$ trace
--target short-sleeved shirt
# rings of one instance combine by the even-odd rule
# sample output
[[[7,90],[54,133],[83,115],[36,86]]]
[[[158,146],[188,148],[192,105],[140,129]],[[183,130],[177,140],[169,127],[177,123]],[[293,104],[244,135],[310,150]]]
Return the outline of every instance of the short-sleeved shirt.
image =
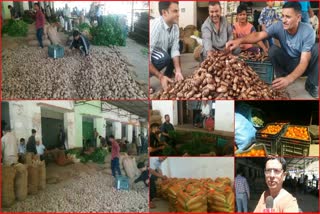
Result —
[[[179,45],[179,28],[177,24],[174,24],[170,27],[166,24],[162,16],[150,21],[150,53],[152,53],[154,49],[159,49],[168,52],[170,48],[172,52],[168,53],[168,54],[173,58],[177,56],[180,56]]]
[[[295,197],[294,197],[284,189],[281,189],[281,190],[277,197],[274,198],[274,202],[273,206],[274,212],[282,213],[285,212],[299,212],[299,209],[297,201]],[[271,195],[270,194],[269,190],[264,192],[263,192],[257,205],[254,211],[255,212],[257,212],[262,213],[265,208],[266,210],[266,198]]]
[[[273,23],[278,20],[279,21],[281,20],[279,15],[277,14],[275,9],[267,7],[266,7],[264,8],[263,8],[259,17],[258,21],[260,25],[263,25],[263,23],[266,27],[267,28],[273,24],[271,23]]]
[[[160,158],[156,158],[156,157],[154,158],[150,158],[150,165],[149,167],[154,170],[162,169],[161,168],[161,166],[162,162],[158,159]]]
[[[206,55],[207,51],[214,50],[224,50],[225,46],[225,44],[229,41],[233,39],[232,28],[232,27],[227,21],[225,17],[221,17],[220,20],[220,27],[219,32],[216,28],[210,17],[208,17],[203,24],[201,28],[203,43],[203,47],[204,55]]]
[[[233,26],[233,33],[236,34],[237,38],[241,38],[246,36],[250,34],[251,33],[256,31],[253,25],[249,23],[248,22],[245,26],[241,26],[237,21]],[[242,50],[246,50],[254,46],[251,44],[243,44]]]
[[[152,148],[156,148],[160,147],[160,143],[156,135],[157,134],[151,133],[150,136],[150,145]],[[150,152],[150,155],[153,156],[157,156],[162,155],[162,151],[156,151],[154,152]]]
[[[162,133],[164,133],[168,134],[170,130],[171,131],[174,131],[174,126],[170,123],[165,122],[162,124],[160,129]],[[165,141],[165,143],[168,139],[168,137],[163,135],[161,135],[161,141]]]
[[[311,50],[315,42],[315,35],[313,30],[310,24],[300,22],[298,28],[298,29],[295,35],[291,35],[285,30],[284,30],[282,21],[281,21],[271,25],[270,27],[266,29],[266,33],[267,32],[269,37],[273,37],[279,40],[281,46],[289,56],[293,58],[297,58],[300,57],[302,52],[311,52]]]
[[[19,147],[19,153],[24,154],[26,153],[26,145],[25,144],[23,145],[20,144]]]
[[[308,1],[299,1],[299,2],[301,6],[301,11],[304,12],[308,12],[308,11],[311,6],[310,7],[310,2]]]
[[[113,160],[115,158],[119,158],[120,156],[120,147],[118,143],[114,140],[112,140],[112,144],[111,155],[111,160]]]
[[[40,145],[36,145],[37,153],[39,155],[43,155],[46,148],[45,147],[43,144],[38,144]]]

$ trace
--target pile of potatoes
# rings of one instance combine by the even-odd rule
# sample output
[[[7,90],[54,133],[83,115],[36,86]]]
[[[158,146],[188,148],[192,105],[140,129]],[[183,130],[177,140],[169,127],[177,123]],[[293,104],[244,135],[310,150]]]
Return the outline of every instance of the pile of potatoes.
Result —
[[[215,52],[213,57],[209,57],[201,63],[201,66],[190,76],[181,81],[170,84],[168,88],[164,91],[160,91],[152,95],[151,99],[184,99],[195,100],[200,99],[204,100],[209,99],[253,99],[251,100],[260,99],[288,99],[288,94],[284,91],[279,91],[275,90],[269,85],[262,81],[252,68],[247,65],[244,61],[238,59],[230,54],[222,52]]]
[[[2,52],[3,65],[2,88],[2,97],[8,99],[147,99],[147,93],[139,83],[134,79],[133,74],[128,67],[128,63],[120,54],[119,50],[115,48],[97,47],[92,47],[90,51],[90,55],[87,57],[80,55],[80,50],[75,50],[71,51],[65,47],[65,53],[63,58],[55,59],[49,57],[47,48],[41,49],[34,47],[21,47],[15,50],[7,49]]]

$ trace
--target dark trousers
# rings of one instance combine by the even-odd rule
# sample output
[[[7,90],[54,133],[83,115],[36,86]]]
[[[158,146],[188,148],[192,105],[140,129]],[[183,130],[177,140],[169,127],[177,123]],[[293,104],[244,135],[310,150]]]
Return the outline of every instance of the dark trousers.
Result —
[[[43,48],[42,35],[43,37],[43,28],[39,28],[38,30],[37,28],[36,36],[38,41],[41,48]]]
[[[300,61],[300,57],[294,58],[290,57],[284,50],[275,45],[273,45],[269,50],[269,58],[270,58],[275,70],[276,76],[279,77],[287,76],[289,74],[297,67]],[[303,76],[307,76],[307,82],[312,85],[314,86],[318,86],[318,43],[315,43],[312,48],[311,53],[311,58],[309,62],[309,64],[306,70],[303,75]]]
[[[143,171],[139,177],[133,182],[135,183],[139,183],[137,182],[143,181],[146,187],[147,185],[148,187],[147,181],[149,178],[149,172],[150,171],[146,170],[144,171]]]
[[[116,170],[118,173],[118,175],[121,175],[120,165],[119,163],[119,159],[120,158],[116,157],[112,160],[111,159],[111,164],[112,176],[115,177],[116,175]]]
[[[143,154],[142,153],[142,146],[137,146],[137,155]]]
[[[159,71],[166,67],[166,69],[164,73],[164,75],[170,78],[173,77],[174,72],[173,74],[174,67],[173,60],[171,57],[171,47],[166,53],[166,51],[159,49],[155,48],[151,54],[151,62],[156,68]],[[181,52],[183,48],[183,43],[180,39],[179,44],[179,51],[181,54]]]
[[[151,175],[150,180],[150,201],[152,201],[156,196],[156,181],[157,177],[153,175]]]
[[[160,71],[164,68],[166,67],[166,69],[164,73],[164,75],[169,77],[170,79],[173,75],[174,65],[170,55],[170,54],[167,53],[172,51],[170,50],[167,52],[160,49],[154,49],[151,55],[151,60],[152,64],[156,67],[156,69]]]
[[[97,18],[98,26],[102,26],[103,17],[101,16],[97,16]]]

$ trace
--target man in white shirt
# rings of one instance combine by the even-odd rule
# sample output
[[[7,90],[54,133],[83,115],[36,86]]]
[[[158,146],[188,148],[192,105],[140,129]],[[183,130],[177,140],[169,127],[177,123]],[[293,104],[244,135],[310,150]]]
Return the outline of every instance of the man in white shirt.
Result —
[[[309,10],[310,20],[310,22],[312,26],[316,33],[318,32],[318,27],[319,21],[317,16],[315,15],[313,10]]]
[[[41,161],[45,159],[45,153],[46,149],[45,146],[41,143],[40,145],[40,140],[38,139],[36,139],[36,143],[37,155],[40,155],[40,159]]]
[[[211,105],[207,102],[209,101],[203,101],[201,107],[201,112],[195,116],[195,125],[193,126],[197,127],[201,127],[199,128],[203,127],[203,122],[205,119],[210,117]]]
[[[149,173],[151,174],[150,181],[150,203],[149,205],[151,209],[156,207],[153,202],[152,200],[156,197],[156,183],[155,183],[158,178],[163,179],[163,180],[167,179],[167,176],[163,175],[161,168],[161,166],[162,162],[166,160],[168,158],[164,156],[162,157],[152,157],[148,160],[150,161],[149,165]]]
[[[16,137],[13,132],[9,129],[7,129],[3,131],[3,135],[5,135],[1,138],[2,148],[2,156],[3,160],[2,160],[4,165],[11,165],[17,163],[18,163],[18,145]]]
[[[160,81],[160,83],[163,89],[167,88],[169,82],[174,82],[170,79],[175,75],[175,81],[183,80],[183,76],[181,70],[180,60],[179,41],[179,26],[178,28],[179,11],[178,2],[163,2],[159,1],[159,12],[161,16],[157,18],[150,23],[150,39],[151,43],[150,48],[151,57],[149,65],[149,71],[151,75],[155,75]],[[164,74],[159,71],[166,67]],[[173,70],[175,70],[175,74],[174,74]]]

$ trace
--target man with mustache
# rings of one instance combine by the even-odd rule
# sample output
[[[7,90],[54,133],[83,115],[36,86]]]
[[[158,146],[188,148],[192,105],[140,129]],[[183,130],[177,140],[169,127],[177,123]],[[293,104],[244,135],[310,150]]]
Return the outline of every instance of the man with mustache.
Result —
[[[233,50],[241,44],[253,44],[268,38],[273,37],[279,40],[281,48],[274,45],[269,50],[269,57],[275,69],[277,79],[276,77],[272,84],[273,88],[277,90],[284,89],[294,82],[301,76],[308,76],[305,84],[305,88],[312,97],[317,98],[319,97],[318,92],[318,45],[315,41],[315,35],[310,24],[304,23],[301,22],[301,7],[299,2],[287,2],[283,5],[282,14],[282,21],[273,24],[264,31],[258,32],[254,32],[245,37],[227,42],[226,49]]]
[[[286,162],[284,158],[280,157],[269,157],[266,162],[265,167],[265,177],[266,183],[268,187],[268,190],[264,191],[261,196],[259,201],[254,211],[255,212],[263,212],[266,208],[266,198],[270,195],[273,199],[273,208],[272,212],[291,212],[291,213],[300,211],[296,199],[288,192],[284,189],[282,187],[284,181],[286,176]]]
[[[233,39],[233,32],[232,27],[227,21],[226,17],[221,16],[222,10],[220,2],[209,2],[208,10],[209,12],[209,17],[206,19],[201,28],[203,44],[202,56],[204,60],[207,56],[212,56],[215,51],[221,51],[225,50],[225,46],[227,42]],[[238,55],[240,53],[240,49],[236,49],[233,53]]]

